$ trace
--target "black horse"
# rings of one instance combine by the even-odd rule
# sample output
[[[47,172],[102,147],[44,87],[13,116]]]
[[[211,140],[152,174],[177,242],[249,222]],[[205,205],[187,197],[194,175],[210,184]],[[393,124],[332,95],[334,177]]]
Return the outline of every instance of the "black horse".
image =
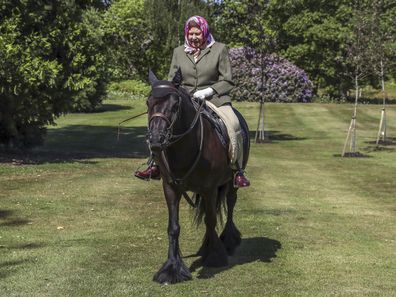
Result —
[[[148,109],[148,142],[155,161],[160,167],[163,184],[163,188],[169,213],[168,230],[169,244],[168,259],[154,276],[153,280],[162,283],[176,283],[191,279],[191,274],[181,258],[179,246],[179,205],[182,195],[187,191],[191,191],[197,194],[196,213],[198,220],[204,219],[206,230],[202,245],[197,254],[202,257],[203,266],[216,267],[226,266],[228,262],[228,255],[232,254],[241,241],[241,235],[233,221],[233,211],[237,198],[237,190],[233,185],[233,172],[230,166],[227,150],[220,140],[208,119],[202,116],[204,101],[199,101],[192,99],[186,90],[180,87],[181,75],[179,70],[172,81],[166,81],[158,80],[150,70],[149,78],[152,89],[147,101]],[[246,165],[249,152],[249,145],[248,126],[238,112],[244,134],[244,168]],[[219,238],[216,230],[217,218],[223,207],[227,209],[227,220],[223,231]]]

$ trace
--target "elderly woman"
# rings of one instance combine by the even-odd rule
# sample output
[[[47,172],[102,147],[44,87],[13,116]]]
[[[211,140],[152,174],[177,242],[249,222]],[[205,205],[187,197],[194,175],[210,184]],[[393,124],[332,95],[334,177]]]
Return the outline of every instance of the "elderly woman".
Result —
[[[231,98],[228,94],[234,87],[227,47],[223,44],[215,41],[212,35],[209,31],[208,23],[203,17],[197,16],[193,16],[188,19],[184,29],[185,41],[184,45],[178,47],[174,50],[168,79],[172,79],[176,71],[180,68],[182,75],[182,86],[195,98],[207,100],[207,105],[216,111],[224,121],[226,125],[230,140],[229,156],[232,169],[236,171],[234,183],[235,187],[246,187],[250,185],[250,181],[246,178],[242,169],[243,143],[239,121],[231,106]],[[135,176],[142,179],[147,180],[151,178],[156,179],[160,178],[159,166],[151,163],[147,170],[135,172]]]

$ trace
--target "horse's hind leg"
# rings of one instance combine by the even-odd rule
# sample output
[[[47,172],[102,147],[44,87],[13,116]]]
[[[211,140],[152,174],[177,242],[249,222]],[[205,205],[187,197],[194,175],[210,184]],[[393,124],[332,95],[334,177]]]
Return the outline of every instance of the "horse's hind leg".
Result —
[[[228,263],[227,253],[216,231],[217,217],[217,210],[216,206],[218,197],[217,198],[218,194],[217,190],[212,193],[208,195],[202,195],[201,199],[202,199],[201,203],[205,203],[201,206],[205,208],[205,217],[204,219],[206,227],[206,230],[204,238],[203,243],[198,253],[202,257],[203,265],[210,267],[219,267],[226,266]]]
[[[227,219],[225,227],[220,237],[220,238],[224,245],[229,255],[233,254],[236,248],[241,242],[241,234],[235,225],[233,219],[233,213],[237,198],[237,188],[234,188],[231,183],[228,188],[227,197]]]
[[[179,206],[181,194],[176,192],[170,185],[164,183],[163,186],[167,204],[169,217],[168,226],[168,236],[169,240],[168,257],[167,261],[163,265],[158,272],[154,275],[153,280],[160,283],[176,283],[192,279],[191,278],[191,273],[185,265],[180,255],[179,244],[179,236],[180,232],[179,219]]]

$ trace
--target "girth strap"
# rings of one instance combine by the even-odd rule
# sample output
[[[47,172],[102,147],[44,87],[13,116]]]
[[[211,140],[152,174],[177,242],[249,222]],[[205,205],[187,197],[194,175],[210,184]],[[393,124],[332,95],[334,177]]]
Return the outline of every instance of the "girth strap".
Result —
[[[196,208],[197,206],[197,204],[192,201],[192,200],[187,193],[187,192],[184,191],[182,194],[185,199],[191,207]]]

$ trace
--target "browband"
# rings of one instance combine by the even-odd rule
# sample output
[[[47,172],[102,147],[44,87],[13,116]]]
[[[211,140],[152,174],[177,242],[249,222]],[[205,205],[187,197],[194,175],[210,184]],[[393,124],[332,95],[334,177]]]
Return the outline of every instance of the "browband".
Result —
[[[167,81],[158,81],[158,84],[156,84],[153,86],[152,87],[151,93],[153,97],[158,98],[164,97],[172,93],[178,93],[178,89],[171,83]]]

